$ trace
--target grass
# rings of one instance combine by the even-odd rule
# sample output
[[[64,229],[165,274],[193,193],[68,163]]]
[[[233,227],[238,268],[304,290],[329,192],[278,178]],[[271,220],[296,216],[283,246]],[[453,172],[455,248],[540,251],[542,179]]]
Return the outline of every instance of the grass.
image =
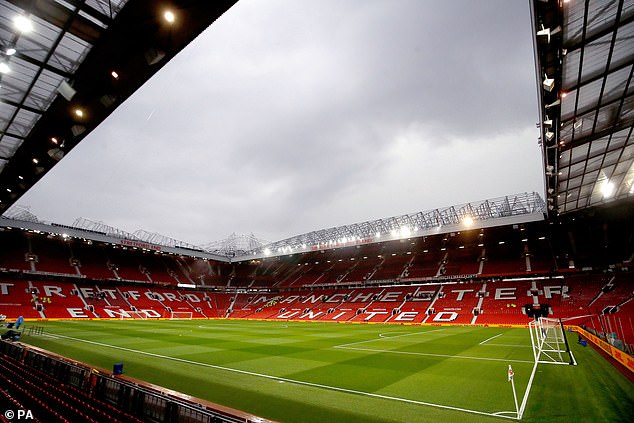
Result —
[[[508,417],[515,409],[511,387],[507,379],[508,363],[513,366],[519,402],[527,389],[533,364],[528,329],[338,324],[324,323],[204,320],[200,321],[65,321],[38,323],[49,336],[24,336],[23,341],[98,367],[110,369],[114,363],[123,362],[125,374],[201,398],[282,422],[412,422],[421,421],[498,422],[507,420],[493,415],[504,411]],[[530,422],[564,422],[629,421],[634,411],[634,390],[632,384],[592,349],[575,344],[576,334],[569,337],[579,366],[540,365],[534,378],[523,420]]]

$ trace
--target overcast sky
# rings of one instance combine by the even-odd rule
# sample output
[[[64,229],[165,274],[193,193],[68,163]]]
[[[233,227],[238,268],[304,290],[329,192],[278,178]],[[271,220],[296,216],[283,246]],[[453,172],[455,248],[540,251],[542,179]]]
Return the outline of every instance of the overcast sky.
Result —
[[[536,81],[528,1],[361,0],[241,0],[122,105],[19,201],[42,220],[70,225],[80,215],[131,232],[142,229],[199,245],[225,238],[232,233],[251,234],[272,241],[315,230],[523,192],[544,192],[538,143]]]

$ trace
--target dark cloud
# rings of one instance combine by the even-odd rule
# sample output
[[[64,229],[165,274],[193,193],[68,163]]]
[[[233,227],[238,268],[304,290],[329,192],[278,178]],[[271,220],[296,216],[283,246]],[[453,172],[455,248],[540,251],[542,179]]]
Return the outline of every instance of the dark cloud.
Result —
[[[127,101],[20,201],[42,218],[68,224],[77,216],[89,217],[131,231],[140,228],[199,244],[223,238],[233,232],[248,233],[274,240],[317,229],[542,188],[539,151],[537,147],[535,80],[528,3],[502,0],[482,2],[464,1],[376,0],[361,3],[357,0],[270,1],[241,0]]]

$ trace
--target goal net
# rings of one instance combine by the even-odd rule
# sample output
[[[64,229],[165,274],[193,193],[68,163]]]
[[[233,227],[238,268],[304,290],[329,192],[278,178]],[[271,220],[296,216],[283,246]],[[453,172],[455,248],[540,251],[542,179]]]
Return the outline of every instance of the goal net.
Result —
[[[565,331],[564,327],[560,319],[556,319],[543,317],[540,317],[536,320],[529,323],[529,327],[533,352],[536,363],[553,364],[566,364],[575,365],[577,364],[567,342]]]
[[[178,319],[183,320],[192,320],[193,316],[193,312],[182,312],[172,311],[170,315],[170,320],[174,320]]]
[[[120,320],[133,319],[138,319],[147,320],[148,316],[146,312],[133,310],[129,310],[119,314],[119,318]]]

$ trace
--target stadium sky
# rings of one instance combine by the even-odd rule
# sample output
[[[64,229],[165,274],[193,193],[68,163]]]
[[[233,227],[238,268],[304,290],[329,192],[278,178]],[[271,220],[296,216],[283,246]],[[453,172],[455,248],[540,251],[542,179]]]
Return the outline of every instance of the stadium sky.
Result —
[[[44,221],[69,224],[81,216],[131,232],[142,229],[199,245],[226,238],[232,233],[249,234],[272,241],[319,229],[523,192],[544,192],[537,127],[537,91],[528,1],[416,0],[241,0],[121,106],[18,202]]]

